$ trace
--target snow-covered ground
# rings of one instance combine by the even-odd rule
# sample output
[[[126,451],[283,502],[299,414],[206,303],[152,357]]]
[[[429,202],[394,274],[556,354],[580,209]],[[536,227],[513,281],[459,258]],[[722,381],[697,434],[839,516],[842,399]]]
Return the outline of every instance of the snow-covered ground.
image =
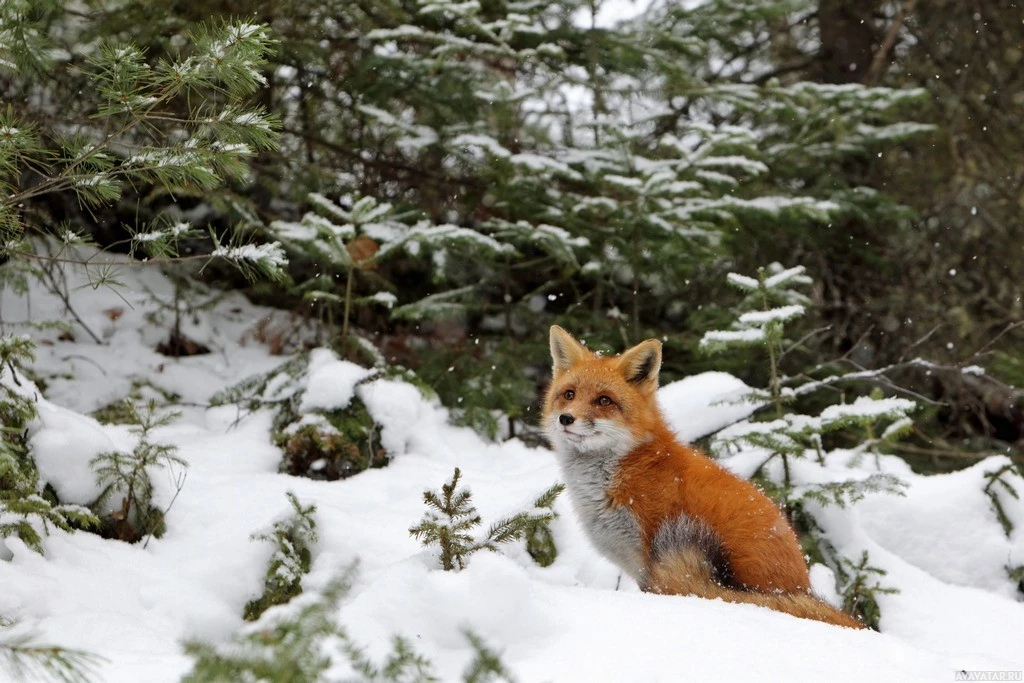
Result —
[[[320,538],[304,589],[314,594],[355,560],[360,563],[356,583],[340,607],[340,620],[374,658],[384,657],[393,634],[403,635],[432,662],[441,680],[456,680],[473,655],[462,629],[470,628],[496,649],[520,681],[845,680],[952,681],[957,670],[1024,670],[1024,606],[1002,567],[1024,564],[1024,501],[1001,496],[1016,531],[1007,539],[983,490],[984,474],[1004,463],[991,458],[959,473],[925,478],[914,475],[898,459],[882,457],[879,466],[909,482],[907,497],[871,495],[851,509],[820,513],[841,550],[855,556],[864,548],[900,593],[880,596],[882,633],[846,630],[745,605],[642,593],[587,544],[564,495],[555,505],[558,558],[550,568],[538,567],[519,543],[474,556],[462,572],[441,572],[435,555],[408,535],[423,514],[422,491],[439,488],[459,466],[485,523],[525,508],[560,477],[552,453],[517,442],[489,443],[467,429],[449,426],[445,409],[402,381],[373,379],[354,387],[383,429],[382,439],[394,462],[343,481],[321,482],[277,473],[280,453],[270,442],[270,415],[244,413],[232,406],[205,408],[213,392],[285,361],[254,340],[258,323],[269,314],[234,295],[187,319],[184,333],[214,350],[207,355],[172,360],[152,350],[167,337],[169,317],[156,311],[151,293],[169,301],[170,284],[156,269],[124,271],[125,291],[71,289],[75,310],[105,343],[98,346],[79,330],[76,341],[59,341],[55,332],[31,332],[39,344],[34,372],[46,387],[31,439],[41,474],[66,502],[88,503],[99,493],[87,463],[97,452],[133,446],[133,437],[124,426],[103,426],[84,414],[126,396],[140,379],[179,395],[184,417],[156,434],[189,464],[183,488],[167,514],[167,533],[145,546],[56,531],[45,539],[43,557],[12,537],[0,543],[0,613],[47,642],[88,651],[104,657],[96,678],[105,681],[176,681],[192,666],[181,645],[186,638],[224,642],[243,627],[242,607],[261,592],[271,545],[250,539],[288,511],[289,490],[305,504],[316,503]],[[746,408],[720,403],[744,390],[742,383],[727,374],[709,373],[664,387],[660,399],[682,437],[693,439],[744,417]],[[360,374],[322,351],[307,380],[310,402],[346,402]],[[28,298],[2,292],[0,316],[8,333],[16,321],[64,318],[60,302],[36,286]],[[873,458],[862,470],[841,462],[799,463],[808,482],[840,469],[850,477],[876,470]],[[163,471],[154,476],[159,507],[171,504],[177,472]],[[812,574],[821,595],[833,593],[830,571],[816,566]],[[746,475],[757,462],[742,452],[725,463]],[[264,614],[265,621],[290,609],[287,605]]]

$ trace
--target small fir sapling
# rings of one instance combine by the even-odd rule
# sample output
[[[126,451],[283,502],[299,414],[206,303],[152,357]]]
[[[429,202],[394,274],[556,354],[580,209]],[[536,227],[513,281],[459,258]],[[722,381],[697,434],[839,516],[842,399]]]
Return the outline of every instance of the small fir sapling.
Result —
[[[326,647],[327,643],[336,639],[347,639],[347,635],[336,619],[337,604],[349,592],[354,576],[354,565],[329,584],[320,597],[303,605],[298,610],[283,615],[260,630],[249,630],[237,636],[229,647],[218,646],[209,642],[191,641],[185,643],[185,652],[195,660],[191,671],[182,679],[184,683],[209,683],[240,680],[290,681],[296,683],[315,683],[332,665],[332,657]]]
[[[786,269],[774,263],[770,268],[759,268],[757,279],[731,272],[726,280],[747,295],[737,307],[738,314],[731,330],[708,331],[701,340],[701,347],[708,352],[718,352],[740,345],[756,344],[766,348],[770,377],[768,392],[756,389],[740,400],[762,403],[773,409],[774,419],[767,422],[745,422],[723,430],[712,440],[712,450],[724,453],[746,445],[766,450],[770,456],[758,468],[759,475],[770,461],[778,457],[782,464],[781,494],[788,496],[792,491],[791,460],[812,454],[823,465],[827,454],[821,436],[842,430],[861,429],[867,435],[856,447],[842,451],[850,455],[848,465],[856,465],[865,452],[877,453],[878,445],[896,440],[910,429],[912,422],[907,414],[916,408],[915,402],[900,398],[883,398],[878,394],[860,397],[852,403],[828,406],[817,417],[788,412],[783,409],[801,393],[786,384],[790,381],[783,373],[779,362],[795,345],[786,341],[785,324],[804,315],[809,300],[792,287],[812,283],[802,266]],[[881,474],[861,484],[869,491],[884,489],[898,490],[903,485],[890,475]],[[875,435],[875,426],[884,425],[881,435]]]
[[[69,531],[94,528],[99,525],[99,519],[86,508],[76,505],[61,504],[51,490],[40,486],[37,468],[32,458],[28,436],[29,425],[36,418],[35,393],[17,367],[34,360],[34,345],[27,337],[12,335],[0,336],[0,539],[15,536],[36,552],[43,553],[42,538],[50,532],[51,527]]]
[[[155,400],[151,400],[142,411],[132,402],[128,407],[130,423],[134,425],[130,431],[140,439],[131,453],[117,451],[102,453],[93,458],[90,463],[102,488],[101,493],[91,507],[102,519],[101,535],[108,538],[115,538],[132,543],[155,536],[159,538],[166,529],[165,516],[184,485],[188,464],[175,455],[178,447],[153,442],[153,431],[171,424],[180,417],[180,412],[172,411],[159,416]],[[156,469],[166,469],[173,475],[176,489],[173,497],[166,509],[162,510],[153,505],[154,486],[151,476]],[[113,511],[109,511],[111,502],[115,502]]]
[[[876,468],[880,469],[879,447],[900,438],[913,426],[909,413],[917,408],[915,402],[897,397],[883,398],[879,392],[857,398],[853,403],[830,405],[814,416],[785,411],[787,406],[801,394],[825,385],[812,380],[794,389],[780,367],[780,360],[796,345],[786,342],[785,324],[805,314],[808,299],[792,287],[810,284],[803,267],[785,269],[777,264],[759,270],[756,278],[730,272],[727,281],[745,293],[732,329],[706,332],[700,346],[712,352],[755,343],[767,349],[770,376],[768,391],[756,390],[740,399],[760,403],[775,413],[770,421],[746,421],[725,428],[711,439],[710,449],[716,456],[753,448],[768,454],[754,471],[752,478],[782,505],[802,538],[804,549],[813,560],[824,562],[834,569],[846,610],[855,612],[872,628],[878,627],[879,609],[875,594],[897,592],[896,588],[882,587],[877,579],[886,572],[869,565],[866,551],[857,563],[838,553],[813,514],[814,506],[836,506],[844,508],[861,500],[869,493],[882,492],[903,495],[906,484],[894,475],[879,471],[865,477],[831,481],[802,482],[793,475],[793,461],[811,457],[822,467],[840,457],[849,468],[859,466],[866,452],[876,454]],[[839,432],[860,434],[859,443],[851,448],[826,449],[824,437]],[[781,476],[772,475],[768,466],[777,458],[781,463]]]
[[[312,549],[318,541],[315,505],[303,506],[293,492],[286,492],[292,511],[287,517],[274,523],[268,531],[253,534],[252,539],[273,544],[275,549],[269,560],[265,578],[264,592],[262,596],[249,602],[245,607],[244,618],[249,621],[257,620],[268,607],[285,603],[302,592],[302,577],[309,572],[312,558]]]
[[[548,524],[556,517],[551,506],[565,487],[560,484],[552,486],[535,501],[533,509],[500,520],[491,525],[484,537],[479,539],[471,532],[483,522],[471,500],[471,491],[467,488],[460,488],[461,470],[456,466],[451,480],[443,485],[439,494],[429,490],[424,491],[423,498],[429,509],[420,522],[409,529],[410,534],[426,546],[438,545],[440,552],[440,563],[445,571],[464,569],[471,554],[483,549],[497,551],[501,545],[527,536],[529,553],[542,567],[553,563],[556,551]]]

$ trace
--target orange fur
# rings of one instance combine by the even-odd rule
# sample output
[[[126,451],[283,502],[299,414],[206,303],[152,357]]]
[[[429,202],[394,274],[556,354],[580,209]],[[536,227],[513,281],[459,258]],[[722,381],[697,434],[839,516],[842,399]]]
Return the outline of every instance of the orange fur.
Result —
[[[863,629],[863,625],[851,616],[834,608],[806,592],[774,593],[764,593],[726,588],[715,582],[706,559],[691,549],[671,555],[657,564],[652,570],[648,591],[661,594],[691,595],[708,599],[721,599],[728,602],[758,605],[795,616],[851,628]]]
[[[601,517],[590,532],[600,550],[633,574],[645,588],[654,592],[691,594],[762,605],[795,615],[859,628],[857,621],[811,596],[807,565],[795,534],[780,510],[757,487],[725,470],[703,454],[679,442],[662,417],[656,399],[662,345],[655,340],[647,340],[616,357],[603,357],[589,351],[559,327],[552,327],[551,338],[554,375],[546,397],[543,422],[566,471],[570,494],[582,517]],[[725,566],[716,567],[705,553],[706,566],[701,572],[683,571],[703,556],[692,546],[655,551],[654,542],[659,530],[682,515],[713,532]],[[612,463],[607,481],[596,484],[577,473],[586,472],[596,458]],[[716,582],[715,572],[729,577],[727,587]],[[634,532],[636,549],[630,552]]]

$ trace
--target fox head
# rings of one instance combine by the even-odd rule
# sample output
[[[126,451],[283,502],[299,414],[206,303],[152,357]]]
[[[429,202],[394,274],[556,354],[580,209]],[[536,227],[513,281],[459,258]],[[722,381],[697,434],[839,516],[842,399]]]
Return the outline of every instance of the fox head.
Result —
[[[550,333],[550,346],[553,363],[553,376],[546,398],[543,417],[543,426],[554,449],[562,455],[579,454],[600,451],[623,455],[640,443],[649,440],[660,419],[656,398],[659,371],[662,359],[660,342],[651,338],[642,342],[616,357],[604,357],[590,351],[559,326],[552,326]]]

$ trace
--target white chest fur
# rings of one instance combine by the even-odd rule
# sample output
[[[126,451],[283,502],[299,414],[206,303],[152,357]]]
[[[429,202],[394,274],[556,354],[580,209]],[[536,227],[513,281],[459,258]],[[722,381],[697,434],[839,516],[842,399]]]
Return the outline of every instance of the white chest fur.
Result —
[[[632,513],[627,507],[613,504],[608,492],[613,483],[615,473],[623,456],[607,451],[583,453],[559,454],[562,471],[574,508],[589,539],[601,553],[636,580],[640,580],[643,568],[643,558],[640,527]]]

